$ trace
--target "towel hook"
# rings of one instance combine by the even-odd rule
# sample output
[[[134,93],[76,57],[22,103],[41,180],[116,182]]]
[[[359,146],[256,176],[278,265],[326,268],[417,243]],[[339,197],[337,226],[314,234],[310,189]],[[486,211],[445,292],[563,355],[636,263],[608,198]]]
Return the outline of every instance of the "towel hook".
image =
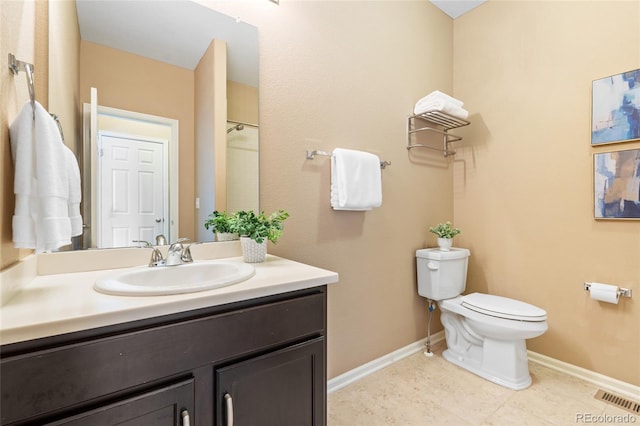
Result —
[[[9,67],[13,74],[16,75],[21,71],[25,72],[27,76],[28,87],[30,98],[33,114],[33,118],[35,121],[35,92],[33,76],[34,70],[34,65],[29,63],[18,60],[16,58],[11,52],[8,56],[9,63]]]

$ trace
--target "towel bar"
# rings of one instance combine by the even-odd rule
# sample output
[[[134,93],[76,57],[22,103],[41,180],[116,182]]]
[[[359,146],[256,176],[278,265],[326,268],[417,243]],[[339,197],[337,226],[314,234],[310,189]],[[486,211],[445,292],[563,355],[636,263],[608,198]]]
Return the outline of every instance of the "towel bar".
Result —
[[[315,150],[306,150],[306,159],[311,159],[312,161],[316,155],[323,156],[327,156],[331,157],[333,155],[330,153],[325,151]],[[385,169],[387,166],[391,165],[391,161],[380,161],[380,165],[381,169]]]
[[[27,76],[27,80],[30,98],[31,103],[33,111],[33,118],[35,121],[35,93],[33,76],[34,70],[34,65],[29,63],[24,62],[16,59],[16,57],[12,53],[8,53],[8,59],[9,63],[8,65],[13,74],[16,75],[21,71],[25,72]]]

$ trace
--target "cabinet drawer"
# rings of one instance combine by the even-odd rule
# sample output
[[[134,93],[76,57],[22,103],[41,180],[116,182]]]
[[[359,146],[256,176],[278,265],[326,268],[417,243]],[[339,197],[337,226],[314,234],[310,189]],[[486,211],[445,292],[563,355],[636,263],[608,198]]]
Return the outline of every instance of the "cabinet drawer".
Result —
[[[188,418],[190,423],[194,421],[194,380],[190,379],[174,385],[164,387],[147,393],[129,398],[61,420],[46,424],[45,426],[109,426],[113,425],[126,426],[176,426],[185,425],[183,419]]]
[[[260,351],[308,336],[323,333],[325,325],[325,292],[233,311],[116,335],[6,358],[0,360],[2,421],[3,425],[23,419],[31,418],[93,400],[94,403],[104,396],[188,371],[207,364],[215,363]]]

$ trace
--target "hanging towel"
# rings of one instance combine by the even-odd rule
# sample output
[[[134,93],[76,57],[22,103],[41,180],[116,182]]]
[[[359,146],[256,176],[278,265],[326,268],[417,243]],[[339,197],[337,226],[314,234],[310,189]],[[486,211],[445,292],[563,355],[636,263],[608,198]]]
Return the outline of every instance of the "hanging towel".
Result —
[[[16,195],[15,213],[13,217],[13,241],[17,248],[34,248],[37,253],[54,250],[71,243],[72,229],[69,210],[71,180],[74,173],[66,147],[62,141],[57,124],[42,105],[35,101],[35,121],[32,104],[28,101],[10,126],[11,147],[15,170],[14,191]],[[75,168],[78,167],[74,157]]]
[[[331,177],[331,205],[334,210],[369,210],[382,205],[382,193],[380,161],[377,155],[365,152],[338,148],[332,152]]]
[[[71,236],[77,236],[83,234],[83,220],[80,212],[81,194],[81,181],[80,172],[77,160],[74,154],[68,147],[64,146],[66,152],[68,175],[69,194],[68,203],[68,212],[71,228]]]

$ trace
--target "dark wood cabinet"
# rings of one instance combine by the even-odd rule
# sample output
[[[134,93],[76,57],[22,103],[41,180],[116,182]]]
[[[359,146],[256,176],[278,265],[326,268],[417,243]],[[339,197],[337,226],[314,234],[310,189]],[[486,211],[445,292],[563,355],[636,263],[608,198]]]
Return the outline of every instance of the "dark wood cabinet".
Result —
[[[326,286],[309,289],[107,327],[0,346],[1,425],[47,424],[54,425],[183,425],[183,412],[191,426],[227,425],[227,405],[233,405],[234,425],[277,425],[282,426],[325,425],[326,419]],[[233,398],[227,404],[225,393]]]
[[[315,407],[322,407],[326,392],[326,383],[315,378],[324,377],[324,338],[319,338],[222,368],[216,370],[216,426],[237,425],[251,425],[270,426],[293,425],[302,426],[325,425],[325,411]]]

